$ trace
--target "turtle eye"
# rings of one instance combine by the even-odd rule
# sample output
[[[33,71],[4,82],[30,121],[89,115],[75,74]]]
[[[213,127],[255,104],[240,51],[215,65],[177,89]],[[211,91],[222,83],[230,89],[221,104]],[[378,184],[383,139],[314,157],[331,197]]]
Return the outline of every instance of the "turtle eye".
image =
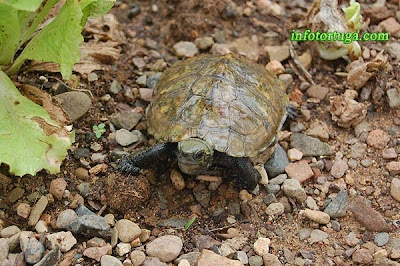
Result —
[[[202,159],[205,153],[203,153],[205,152],[201,150],[201,151],[196,152],[195,156],[194,156],[196,160]]]

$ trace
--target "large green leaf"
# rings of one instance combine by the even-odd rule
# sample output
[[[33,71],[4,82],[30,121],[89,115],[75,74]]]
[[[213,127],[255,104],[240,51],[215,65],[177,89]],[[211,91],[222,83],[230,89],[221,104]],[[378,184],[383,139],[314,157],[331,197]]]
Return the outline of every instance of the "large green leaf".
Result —
[[[40,5],[43,1],[44,0],[0,0],[0,2],[7,3],[14,8],[19,10],[23,10],[33,12],[37,10]]]
[[[80,2],[82,7],[83,15],[81,22],[81,24],[83,27],[86,23],[86,22],[89,17],[97,17],[105,15],[109,10],[113,7],[115,0],[84,0]]]
[[[61,163],[67,154],[67,150],[71,144],[71,138],[65,129],[52,120],[46,111],[41,107],[20,94],[12,82],[4,72],[0,71],[0,163],[5,163],[9,165],[11,173],[20,176],[27,174],[33,175],[42,169],[46,169],[51,173],[55,173],[59,172]]]
[[[20,35],[20,31],[17,10],[13,8],[6,4],[0,2],[0,65],[5,65],[11,62],[18,44]]]
[[[60,12],[53,21],[43,28],[27,45],[20,56],[18,58],[19,61],[24,61],[25,59],[29,59],[47,62],[54,62],[60,64],[60,71],[64,78],[68,80],[72,72],[72,68],[74,64],[78,62],[80,57],[79,44],[84,41],[81,34],[82,28],[80,24],[81,20],[83,14],[79,2],[76,0],[67,0]]]

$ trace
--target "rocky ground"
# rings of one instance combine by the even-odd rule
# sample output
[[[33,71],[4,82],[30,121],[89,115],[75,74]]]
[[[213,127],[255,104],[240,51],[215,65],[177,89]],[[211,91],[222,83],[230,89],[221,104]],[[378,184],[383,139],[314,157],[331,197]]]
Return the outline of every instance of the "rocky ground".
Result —
[[[41,171],[36,177],[26,176],[22,178],[11,176],[4,165],[0,172],[0,264],[5,265],[123,265],[326,265],[399,265],[400,261],[400,177],[399,147],[400,113],[397,108],[400,104],[400,23],[400,4],[393,0],[374,4],[362,0],[363,31],[386,31],[392,34],[389,42],[362,42],[362,58],[350,64],[342,59],[327,61],[320,59],[309,43],[292,43],[295,55],[291,54],[288,41],[290,30],[303,28],[307,19],[305,7],[310,1],[298,0],[275,4],[266,0],[248,1],[118,1],[109,15],[92,21],[85,28],[81,62],[75,66],[75,76],[64,84],[57,73],[48,73],[55,68],[50,64],[31,64],[15,79],[22,83],[30,84],[57,98],[71,118],[76,134],[76,141],[63,165],[61,173],[53,176]],[[151,169],[143,171],[136,177],[120,175],[115,169],[115,161],[130,152],[140,150],[156,142],[146,131],[145,109],[152,97],[152,91],[162,72],[177,60],[203,53],[222,53],[237,52],[275,72],[285,84],[291,101],[298,109],[299,117],[287,122],[279,135],[280,145],[274,155],[265,165],[264,177],[254,191],[239,190],[221,177],[210,176],[184,177],[173,163],[158,176]]]

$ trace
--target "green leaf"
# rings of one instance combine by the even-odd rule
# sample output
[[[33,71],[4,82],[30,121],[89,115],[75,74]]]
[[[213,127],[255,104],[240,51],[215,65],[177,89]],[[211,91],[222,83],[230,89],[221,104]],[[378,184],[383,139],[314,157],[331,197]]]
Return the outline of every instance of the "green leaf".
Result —
[[[12,60],[15,52],[18,45],[20,34],[20,30],[17,10],[6,4],[0,2],[0,65],[5,65],[9,64]]]
[[[184,230],[188,230],[188,229],[193,223],[196,219],[195,215],[194,217],[193,217],[185,224],[184,229]]]
[[[0,71],[0,110],[0,163],[4,163],[8,164],[10,168],[10,172],[18,176],[29,174],[33,175],[42,169],[46,169],[53,174],[59,172],[61,163],[67,154],[67,150],[71,145],[71,136],[65,128],[58,125],[53,121],[45,110],[40,106],[34,103],[27,98],[21,95],[12,82],[4,72]]]
[[[113,7],[115,0],[82,0],[81,4],[83,15],[81,22],[82,27],[86,24],[88,18],[91,17],[97,17],[102,16],[105,14]]]
[[[343,8],[343,10],[345,13],[345,18],[348,24],[350,30],[357,32],[360,30],[361,24],[361,18],[362,20],[361,11],[361,7],[359,3],[354,0],[350,0],[350,5],[347,7]]]
[[[33,12],[37,10],[40,5],[43,1],[44,0],[0,0],[0,3],[7,3],[14,8],[19,10],[23,10]]]
[[[82,16],[81,6],[77,0],[67,0],[67,1],[54,20],[42,29],[27,45],[17,60],[19,61],[14,64],[18,65],[27,59],[49,62],[55,62],[59,64],[61,73],[65,79],[69,79],[72,73],[72,66],[79,61],[80,57],[79,44],[84,41],[81,34],[82,28],[80,24]]]

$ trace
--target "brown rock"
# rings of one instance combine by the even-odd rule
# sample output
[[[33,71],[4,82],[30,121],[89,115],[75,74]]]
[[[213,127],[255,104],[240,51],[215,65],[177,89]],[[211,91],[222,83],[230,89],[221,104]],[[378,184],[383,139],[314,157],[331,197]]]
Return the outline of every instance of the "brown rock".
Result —
[[[392,174],[399,174],[400,172],[400,162],[398,162],[392,161],[394,162],[389,162],[386,166],[387,170]]]
[[[395,159],[397,158],[397,154],[394,148],[387,148],[382,150],[382,157],[385,159]]]
[[[376,130],[372,130],[369,134],[366,141],[368,145],[378,149],[382,149],[385,148],[385,147],[390,140],[390,138],[383,130],[377,129]]]
[[[75,169],[75,174],[77,177],[78,178],[82,180],[86,180],[85,181],[89,179],[89,174],[88,170],[82,167],[78,167],[80,168]]]
[[[305,131],[305,134],[309,136],[315,137],[321,140],[322,141],[327,142],[329,139],[329,131],[328,127],[325,122],[319,120],[313,121],[310,126],[310,128]]]
[[[390,35],[394,35],[400,32],[400,25],[396,20],[395,18],[391,17],[379,23],[379,26],[383,28],[386,33],[387,31]]]
[[[84,256],[88,257],[97,261],[100,261],[101,257],[104,255],[108,254],[112,249],[111,245],[109,244],[105,245],[107,246],[98,247],[94,247],[86,248],[83,253]]]
[[[341,159],[337,159],[332,166],[330,173],[336,178],[341,178],[346,172],[348,168],[348,167],[347,163],[343,160]]]
[[[206,266],[217,266],[215,265],[222,266],[241,266],[243,265],[240,261],[236,260],[232,260],[222,256],[218,255],[213,252],[206,249],[204,249],[201,254],[198,261],[197,265]]]
[[[398,178],[393,178],[392,182],[391,183],[390,192],[392,197],[396,200],[400,202],[400,179]]]
[[[321,100],[323,100],[329,91],[329,88],[323,86],[317,85],[312,85],[306,92],[309,97],[311,98],[315,98]]]
[[[289,57],[289,46],[287,45],[283,45],[279,46],[265,46],[264,49],[267,53],[269,56],[270,61],[276,60],[281,62],[285,60]]]
[[[266,254],[268,255],[264,255],[263,258],[264,265],[273,266],[280,266],[283,264],[279,261],[278,257],[272,254]]]
[[[370,207],[364,202],[363,198],[359,196],[354,199],[351,203],[349,208],[353,213],[357,221],[358,221],[370,231],[383,232],[387,232],[391,231],[391,227],[385,221],[381,214]]]
[[[28,218],[31,211],[31,208],[29,204],[25,203],[20,203],[22,204],[19,204],[16,210],[18,215],[24,218]]]
[[[302,183],[303,182],[307,180],[313,176],[313,172],[311,168],[305,160],[304,160],[299,161],[294,163],[290,163],[286,166],[285,170],[287,174],[290,178],[294,178],[298,180]]]
[[[360,248],[362,249],[357,250],[352,254],[352,258],[353,262],[358,263],[365,265],[371,263],[373,259],[373,258],[368,249]]]
[[[61,200],[65,190],[67,186],[67,182],[62,178],[58,178],[51,181],[50,186],[49,192],[58,200]]]
[[[153,89],[143,88],[139,88],[140,98],[143,100],[150,102],[152,98],[153,93]]]
[[[285,71],[283,66],[279,61],[275,60],[273,60],[268,63],[265,68],[269,71],[277,75],[283,74]]]

